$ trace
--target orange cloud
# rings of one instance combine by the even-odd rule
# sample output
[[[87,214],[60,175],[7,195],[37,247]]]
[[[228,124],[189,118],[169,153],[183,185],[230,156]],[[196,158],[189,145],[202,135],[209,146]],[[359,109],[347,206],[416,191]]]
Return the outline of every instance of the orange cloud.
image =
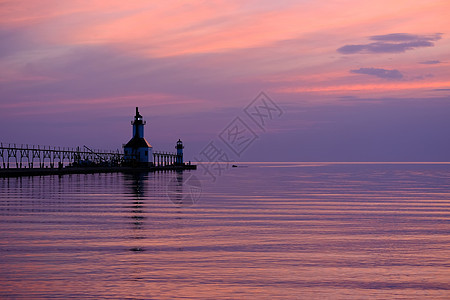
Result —
[[[319,32],[344,35],[358,29],[364,37],[370,30],[370,34],[385,33],[387,29],[397,31],[408,29],[408,31],[435,32],[434,26],[421,20],[433,18],[432,24],[439,22],[444,23],[446,19],[442,12],[450,8],[445,2],[433,1],[383,1],[364,2],[352,0],[346,1],[313,1],[301,3],[272,4],[268,1],[259,1],[245,5],[240,1],[166,1],[162,2],[136,1],[108,1],[96,0],[87,2],[78,0],[64,1],[46,0],[38,1],[0,1],[3,7],[0,18],[2,26],[42,25],[38,29],[41,38],[45,41],[57,44],[115,44],[131,50],[155,57],[227,51],[231,49],[242,49],[270,45],[281,40],[292,39]],[[403,22],[397,21],[400,15]]]
[[[288,1],[281,3],[263,0],[245,2],[234,0],[224,1],[146,1],[140,0],[118,1],[114,0],[70,1],[44,0],[40,1],[16,0],[12,1],[0,0],[0,23],[3,28],[15,27],[28,30],[27,37],[34,41],[26,50],[13,52],[10,64],[2,62],[0,66],[5,66],[2,78],[3,82],[20,80],[21,72],[10,71],[15,68],[23,71],[24,62],[47,59],[52,62],[68,54],[74,46],[101,46],[115,49],[120,56],[138,56],[144,59],[217,53],[226,54],[198,61],[207,70],[203,76],[208,77],[216,70],[230,78],[255,79],[270,82],[278,91],[289,92],[307,91],[312,92],[372,90],[415,90],[429,87],[440,88],[447,84],[449,73],[441,66],[431,66],[417,65],[416,70],[433,67],[438,73],[433,82],[422,83],[410,82],[379,84],[356,82],[348,73],[350,69],[371,68],[393,69],[408,68],[418,61],[439,59],[443,62],[450,52],[450,43],[444,38],[439,43],[439,49],[426,49],[428,56],[417,57],[417,52],[404,54],[403,58],[383,56],[359,56],[343,59],[336,50],[341,46],[367,40],[368,36],[398,32],[410,32],[416,34],[426,34],[444,31],[448,28],[448,19],[445,12],[450,10],[449,1],[385,0],[368,2],[352,0],[342,1]],[[39,81],[47,77],[25,75],[21,77]],[[303,86],[294,86],[297,79],[302,81]]]

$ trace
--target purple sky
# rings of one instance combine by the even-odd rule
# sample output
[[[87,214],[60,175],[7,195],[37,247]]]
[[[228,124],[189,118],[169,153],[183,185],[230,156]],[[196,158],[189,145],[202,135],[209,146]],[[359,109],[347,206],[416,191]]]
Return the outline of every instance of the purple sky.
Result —
[[[145,135],[155,150],[172,151],[179,137],[184,141],[187,160],[192,160],[211,141],[215,141],[236,160],[245,161],[450,161],[450,24],[447,14],[450,4],[443,1],[291,1],[227,1],[166,1],[156,4],[146,1],[92,1],[87,8],[84,1],[0,1],[0,141],[4,143],[33,144],[72,147],[86,145],[92,148],[118,149],[131,138],[131,121],[137,105],[146,120]],[[259,136],[238,158],[220,142],[219,134],[238,116]],[[282,115],[269,121],[263,130],[249,119],[243,110],[263,90],[283,111]]]

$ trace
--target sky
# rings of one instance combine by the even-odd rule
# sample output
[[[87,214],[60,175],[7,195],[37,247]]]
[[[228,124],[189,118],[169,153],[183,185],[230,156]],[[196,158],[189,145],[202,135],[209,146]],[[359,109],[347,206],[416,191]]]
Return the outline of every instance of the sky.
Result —
[[[120,149],[131,137],[131,122],[137,105],[147,122],[144,135],[156,151],[173,151],[178,138],[184,140],[186,160],[200,160],[210,146],[235,161],[450,161],[450,4],[447,0],[368,1],[356,0],[325,1],[307,0],[190,1],[40,0],[0,0],[0,142],[71,147],[85,145],[97,149]],[[237,139],[229,133],[234,129],[245,134]]]

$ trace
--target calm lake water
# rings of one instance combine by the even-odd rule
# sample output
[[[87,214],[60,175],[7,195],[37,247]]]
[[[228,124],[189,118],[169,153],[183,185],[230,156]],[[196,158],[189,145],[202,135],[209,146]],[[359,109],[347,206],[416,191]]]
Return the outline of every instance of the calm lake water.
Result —
[[[12,178],[0,178],[0,299],[27,298],[211,299],[450,299],[450,164],[338,164],[316,163],[249,163],[242,167],[228,169],[214,182],[201,170],[180,173],[164,172],[137,175],[116,173]]]

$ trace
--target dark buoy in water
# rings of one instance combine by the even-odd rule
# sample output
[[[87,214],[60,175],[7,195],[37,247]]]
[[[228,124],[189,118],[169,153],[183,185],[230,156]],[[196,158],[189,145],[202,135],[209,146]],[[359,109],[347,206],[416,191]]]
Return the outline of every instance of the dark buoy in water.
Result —
[[[130,251],[137,252],[141,252],[145,250],[139,247],[134,247],[136,248],[131,248]]]

